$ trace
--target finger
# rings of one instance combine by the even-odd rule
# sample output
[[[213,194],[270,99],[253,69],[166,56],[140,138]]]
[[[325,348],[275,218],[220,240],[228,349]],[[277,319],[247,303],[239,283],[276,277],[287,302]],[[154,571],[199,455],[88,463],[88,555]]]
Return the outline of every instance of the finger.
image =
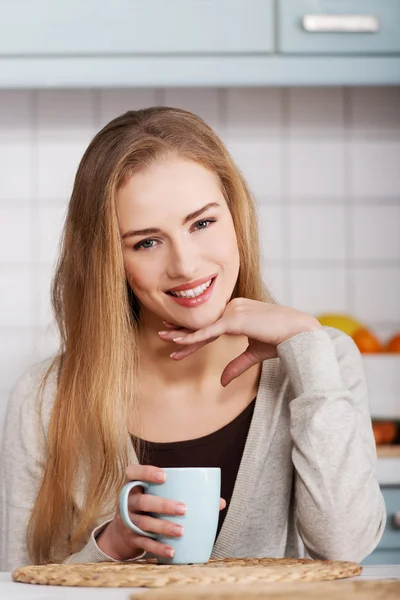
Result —
[[[165,471],[157,467],[148,465],[142,465],[134,464],[128,466],[125,471],[126,477],[128,481],[133,481],[137,480],[149,482],[162,483],[166,480],[166,475]]]
[[[157,332],[162,340],[166,341],[173,341],[174,337],[178,337],[181,335],[187,335],[191,333],[192,333],[192,331],[187,329],[182,328],[181,330],[173,329],[166,331],[167,330],[161,331]]]
[[[132,494],[129,498],[129,510],[133,512],[139,512],[139,511],[170,515],[179,515],[181,516],[186,514],[186,506],[182,503],[149,494]]]
[[[170,357],[174,359],[175,360],[180,360],[192,354],[201,348],[209,343],[215,340],[211,340],[209,341],[201,342],[178,350],[170,354]]]
[[[181,525],[163,519],[159,519],[146,515],[132,513],[130,517],[133,523],[143,531],[174,537],[178,537],[182,536],[184,529]]]
[[[260,361],[247,349],[246,351],[237,357],[226,366],[221,376],[221,385],[224,387],[251,367]]]
[[[142,536],[138,536],[135,541],[135,546],[157,556],[164,557],[172,558],[174,555],[174,551],[172,547],[147,537]]]
[[[227,507],[226,506],[227,504],[225,499],[221,498],[220,499],[220,510],[222,510]]]
[[[172,340],[179,344],[186,345],[200,342],[209,340],[212,338],[216,339],[220,336],[226,332],[226,323],[222,318],[220,320],[209,326],[192,333],[182,335],[182,332],[178,332],[177,336]]]

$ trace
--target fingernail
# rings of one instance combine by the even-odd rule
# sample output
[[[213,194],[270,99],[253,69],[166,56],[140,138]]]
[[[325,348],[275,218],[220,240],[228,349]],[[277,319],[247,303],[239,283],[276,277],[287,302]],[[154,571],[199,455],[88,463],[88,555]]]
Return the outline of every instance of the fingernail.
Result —
[[[168,548],[167,550],[166,548],[165,555],[172,558],[174,555],[174,550],[172,548]]]
[[[174,340],[172,341],[176,342],[185,339],[182,337],[177,337],[172,339]]]
[[[173,358],[177,353],[177,351],[172,353],[171,352],[170,357]]]
[[[165,482],[166,478],[166,473],[162,471],[158,472],[157,472],[155,476],[155,479],[160,482]]]
[[[185,504],[177,504],[175,508],[175,509],[176,514],[182,515],[186,514],[187,510],[187,508]]]
[[[161,335],[165,335],[169,333],[168,331],[159,331],[158,334]]]
[[[183,527],[179,525],[176,525],[172,527],[172,533],[176,535],[182,535],[183,533]]]

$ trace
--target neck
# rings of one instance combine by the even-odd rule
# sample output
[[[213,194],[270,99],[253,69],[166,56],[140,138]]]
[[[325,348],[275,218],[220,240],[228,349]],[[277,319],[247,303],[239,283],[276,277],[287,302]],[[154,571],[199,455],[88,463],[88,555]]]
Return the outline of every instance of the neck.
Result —
[[[155,385],[169,385],[195,389],[199,391],[208,388],[222,387],[220,383],[221,374],[227,364],[247,348],[248,342],[246,336],[233,336],[223,335],[215,341],[204,346],[192,354],[181,360],[177,361],[171,358],[170,354],[178,349],[178,344],[162,341],[157,333],[162,328],[162,323],[160,327],[147,327],[139,330],[140,363],[140,370],[147,380],[151,379]]]

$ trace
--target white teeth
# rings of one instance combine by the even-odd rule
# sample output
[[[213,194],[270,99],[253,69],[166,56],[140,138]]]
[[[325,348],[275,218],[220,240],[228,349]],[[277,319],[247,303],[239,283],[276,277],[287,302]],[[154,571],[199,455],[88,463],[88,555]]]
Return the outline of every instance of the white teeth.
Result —
[[[173,296],[180,297],[184,297],[191,298],[196,297],[200,295],[211,285],[212,281],[212,279],[209,280],[209,281],[201,285],[196,287],[189,290],[180,291],[176,292],[170,292]]]

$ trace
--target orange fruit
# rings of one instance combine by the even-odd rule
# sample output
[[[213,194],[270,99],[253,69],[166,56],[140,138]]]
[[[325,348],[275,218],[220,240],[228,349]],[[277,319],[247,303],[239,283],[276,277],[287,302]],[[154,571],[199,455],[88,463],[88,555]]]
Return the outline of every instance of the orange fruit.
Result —
[[[385,351],[389,352],[398,353],[400,352],[400,333],[399,333],[390,338],[385,347]]]
[[[352,335],[353,339],[361,353],[375,353],[382,352],[383,349],[381,344],[377,337],[370,331],[364,328],[360,328]]]
[[[372,421],[372,427],[376,445],[389,444],[393,442],[396,437],[397,433],[397,426],[395,422],[391,421]]]

